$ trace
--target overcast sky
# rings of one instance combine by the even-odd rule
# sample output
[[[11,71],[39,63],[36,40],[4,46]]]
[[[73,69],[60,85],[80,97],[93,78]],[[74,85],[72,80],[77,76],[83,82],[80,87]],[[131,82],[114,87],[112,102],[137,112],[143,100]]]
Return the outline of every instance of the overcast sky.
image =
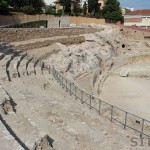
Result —
[[[46,4],[50,4],[56,0],[45,0]]]
[[[150,0],[119,0],[121,4],[122,7],[128,7],[138,9],[150,9]],[[56,0],[45,0],[46,3],[49,4],[55,1]]]

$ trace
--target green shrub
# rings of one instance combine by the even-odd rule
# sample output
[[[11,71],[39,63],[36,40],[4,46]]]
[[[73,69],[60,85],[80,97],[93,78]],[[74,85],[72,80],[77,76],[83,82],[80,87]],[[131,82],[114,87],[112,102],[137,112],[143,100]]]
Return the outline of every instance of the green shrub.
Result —
[[[96,12],[95,15],[96,18],[103,18],[102,12],[100,11],[98,12]]]
[[[28,5],[29,6],[24,6],[23,8],[23,12],[27,14],[34,14],[35,12],[34,8],[32,6]]]
[[[7,1],[3,0],[1,0],[0,5],[0,14],[4,15],[8,15],[9,13],[8,5]]]
[[[46,14],[54,15],[55,13],[55,11],[52,6],[48,6],[45,11]]]
[[[40,26],[48,27],[47,26],[48,21],[46,20],[39,20],[41,21],[36,21],[30,22],[19,24],[7,26],[7,28],[40,28]]]
[[[58,16],[62,16],[62,12],[63,13],[61,9],[60,10],[59,9],[55,15]]]
[[[114,23],[118,21],[119,21],[123,22],[124,18],[123,19],[122,13],[120,7],[120,2],[117,0],[107,0],[104,7],[103,8],[103,15],[105,19],[112,20],[110,21]]]

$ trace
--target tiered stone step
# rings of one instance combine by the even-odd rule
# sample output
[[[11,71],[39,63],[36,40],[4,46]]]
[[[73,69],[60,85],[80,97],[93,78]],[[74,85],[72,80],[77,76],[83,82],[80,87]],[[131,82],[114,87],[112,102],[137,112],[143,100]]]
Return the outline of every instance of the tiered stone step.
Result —
[[[6,98],[7,99],[9,100],[9,97],[6,93],[0,83],[0,106]]]
[[[33,106],[32,108],[32,103],[27,100],[27,98],[18,90],[15,89],[17,88],[13,85],[13,81],[12,83],[7,81],[8,82],[3,83],[3,87],[4,86],[15,101],[17,104],[16,110],[17,109],[16,115],[4,116],[3,116],[4,118],[20,139],[29,149],[33,149],[35,148],[37,144],[41,143],[41,142],[44,137],[47,142],[45,143],[48,143],[48,139],[50,139],[46,133],[47,132],[42,131],[37,124],[36,124],[29,118],[30,114],[31,113],[35,113],[35,110]],[[47,147],[47,149],[52,147],[51,146],[47,144],[46,146],[45,144],[43,145]],[[14,80],[22,80],[18,78]],[[28,78],[30,77],[26,76],[24,77]],[[30,103],[30,107],[29,104],[29,102]]]
[[[0,58],[1,73],[1,77],[0,75],[1,79],[3,78],[3,80],[8,80],[7,74],[6,71],[6,65],[7,63],[11,58],[14,52],[14,49],[6,49],[1,52],[0,53],[1,60]],[[3,55],[5,56],[3,57],[1,57]]]
[[[11,128],[15,133],[21,142],[24,147],[25,149],[25,147],[30,150],[35,149],[36,145],[36,143],[40,143],[40,142],[47,134],[39,129],[37,125],[26,116],[23,114],[19,114],[19,113],[15,115],[3,115],[3,117],[9,125]]]
[[[14,51],[14,50],[13,46],[10,45],[6,43],[2,42],[0,44],[0,60],[1,60],[8,54]]]
[[[0,149],[3,150],[24,150],[24,149],[15,139],[8,131],[2,122],[0,120]]]

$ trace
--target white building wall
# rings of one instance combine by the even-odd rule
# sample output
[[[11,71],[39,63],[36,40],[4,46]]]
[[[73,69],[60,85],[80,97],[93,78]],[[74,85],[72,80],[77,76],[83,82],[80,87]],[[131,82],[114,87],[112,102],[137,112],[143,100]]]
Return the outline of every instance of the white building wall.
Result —
[[[139,16],[135,15],[137,16],[125,16],[125,18],[142,18],[142,21],[140,22],[124,22],[124,26],[131,26],[136,25],[138,27],[150,27],[150,16]]]

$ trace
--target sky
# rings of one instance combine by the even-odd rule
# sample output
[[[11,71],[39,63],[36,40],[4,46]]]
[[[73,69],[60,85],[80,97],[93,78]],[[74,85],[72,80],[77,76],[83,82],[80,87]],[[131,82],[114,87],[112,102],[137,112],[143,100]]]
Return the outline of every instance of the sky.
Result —
[[[137,9],[150,9],[150,0],[119,0],[122,7],[127,7]]]
[[[47,3],[45,4],[50,4],[56,0],[43,0]]]
[[[137,9],[150,9],[150,0],[119,0],[122,7],[127,7]],[[45,0],[46,3],[49,4],[55,1],[56,0]]]

